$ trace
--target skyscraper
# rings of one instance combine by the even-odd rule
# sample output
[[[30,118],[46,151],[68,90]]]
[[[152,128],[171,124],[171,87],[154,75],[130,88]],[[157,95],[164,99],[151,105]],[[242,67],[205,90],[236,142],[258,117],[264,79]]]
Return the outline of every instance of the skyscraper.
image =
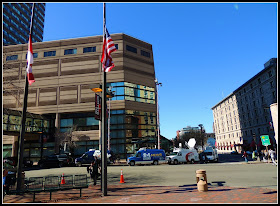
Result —
[[[30,29],[30,23],[32,8],[32,3],[3,3],[3,45],[5,46],[7,45],[24,44],[28,42],[29,33]],[[32,38],[32,42],[42,42],[43,40],[44,23],[45,15],[45,3],[35,3],[34,14],[33,31]]]

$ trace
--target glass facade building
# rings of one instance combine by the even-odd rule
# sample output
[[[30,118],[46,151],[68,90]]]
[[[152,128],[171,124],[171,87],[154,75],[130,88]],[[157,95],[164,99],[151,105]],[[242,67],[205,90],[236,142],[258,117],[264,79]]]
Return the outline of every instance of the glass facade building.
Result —
[[[54,147],[55,145],[53,136],[54,130],[54,123],[53,118],[49,116],[43,115],[34,114],[27,112],[26,117],[26,129],[24,147],[24,157],[33,161],[37,161],[43,157],[48,155],[54,153]],[[20,129],[21,123],[21,118],[22,114],[21,111],[6,109],[8,108],[4,108],[3,111],[2,123],[3,127],[2,130],[4,135],[8,135],[19,136]],[[9,157],[13,156],[12,153],[13,147],[17,149],[18,144],[12,145],[14,144],[3,144],[3,157]],[[37,141],[39,138],[39,142]]]
[[[22,44],[28,43],[29,34],[30,30],[30,25],[32,9],[32,3],[3,3],[3,46],[9,45]],[[33,22],[32,42],[42,42],[43,40],[44,23],[45,15],[45,3],[35,3]]]
[[[36,114],[49,115],[55,123],[55,128],[61,135],[73,132],[70,140],[61,139],[58,134],[53,134],[56,154],[66,147],[69,141],[75,143],[74,148],[68,148],[75,157],[81,156],[86,150],[100,148],[100,121],[95,118],[95,93],[90,89],[101,86],[100,60],[102,52],[102,36],[89,37],[45,42],[34,43],[33,52],[37,54],[34,60],[33,73],[37,83],[32,84],[29,89],[28,104],[28,111]],[[107,89],[112,91],[114,95],[111,99],[107,99],[107,107],[110,112],[110,149],[122,159],[135,153],[141,147],[155,148],[157,144],[157,105],[154,64],[153,59],[152,45],[124,34],[112,34],[111,36],[118,50],[111,54],[116,67],[107,75]],[[26,64],[26,50],[21,49],[27,45],[4,46],[5,62],[13,72],[4,73],[4,84],[9,84],[8,78],[23,83],[23,68]],[[14,97],[7,91],[3,96],[3,107],[12,109],[21,110],[21,106],[17,99],[22,99],[21,91],[14,92]],[[2,145],[6,146],[16,142],[16,138],[7,136]],[[39,155],[39,149],[35,151],[30,150],[33,155]],[[31,138],[28,144],[35,144]],[[36,143],[40,143],[41,139],[37,138]],[[40,154],[46,155],[43,149]]]

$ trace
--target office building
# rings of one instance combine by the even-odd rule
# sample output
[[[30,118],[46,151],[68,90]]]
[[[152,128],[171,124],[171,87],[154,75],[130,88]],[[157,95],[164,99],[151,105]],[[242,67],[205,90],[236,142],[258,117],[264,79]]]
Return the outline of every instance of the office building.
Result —
[[[89,149],[93,148],[98,149],[100,136],[99,122],[95,117],[95,94],[91,89],[94,85],[98,87],[102,82],[101,63],[102,44],[103,36],[87,37],[54,41],[33,43],[34,63],[32,69],[36,81],[29,88],[27,111],[32,114],[37,114],[48,117],[53,123],[57,131],[61,133],[69,131],[73,126],[77,126],[71,139],[75,144],[74,155],[79,156]],[[156,96],[155,74],[153,56],[152,45],[125,34],[112,34],[111,36],[118,50],[113,52],[112,56],[115,66],[107,75],[107,88],[111,87],[115,96],[110,100],[110,147],[114,153],[119,154],[121,158],[125,158],[129,155],[134,154],[137,149],[144,146],[153,148],[157,145]],[[7,57],[4,66],[10,69],[4,73],[4,86],[8,78],[16,87],[7,87],[7,90],[17,90],[12,93],[4,92],[3,106],[12,110],[22,110],[23,89],[17,88],[24,88],[24,79],[26,62],[27,44],[5,46],[3,50]],[[59,147],[62,143],[58,136],[54,138],[49,138],[44,144],[54,143],[54,149],[57,153]],[[26,143],[39,144],[41,140],[38,136],[37,139],[26,139]],[[30,121],[30,126],[35,123],[35,121]],[[41,155],[38,149],[37,157]],[[43,152],[48,152],[43,147]],[[15,56],[11,60],[10,56]]]
[[[9,45],[24,44],[28,42],[30,27],[32,8],[33,3],[3,3],[3,46]],[[32,42],[42,42],[43,40],[44,23],[45,15],[45,3],[35,3],[34,13],[33,20],[33,27]]]
[[[212,107],[214,122],[214,130],[218,148],[220,152],[230,152],[234,150],[240,151],[243,149],[252,149],[251,144],[254,139],[255,144],[260,144],[260,135],[269,135],[272,145],[275,144],[274,133],[273,127],[271,126],[272,120],[270,109],[270,105],[271,105],[277,102],[277,58],[273,58],[264,64],[264,69],[262,70],[246,82],[221,101]]]

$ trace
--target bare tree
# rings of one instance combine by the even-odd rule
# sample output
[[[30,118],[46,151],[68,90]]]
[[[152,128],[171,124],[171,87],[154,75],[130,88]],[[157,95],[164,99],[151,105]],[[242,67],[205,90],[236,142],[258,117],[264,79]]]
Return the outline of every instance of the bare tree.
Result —
[[[84,141],[89,140],[91,139],[87,136],[83,134],[79,134],[77,133],[78,129],[77,130],[77,125],[73,125],[70,129],[65,132],[61,132],[57,130],[56,131],[54,136],[55,136],[57,142],[60,147],[64,147],[65,143],[69,149],[69,151],[72,155],[74,150],[78,145],[74,142],[77,142],[74,140]]]

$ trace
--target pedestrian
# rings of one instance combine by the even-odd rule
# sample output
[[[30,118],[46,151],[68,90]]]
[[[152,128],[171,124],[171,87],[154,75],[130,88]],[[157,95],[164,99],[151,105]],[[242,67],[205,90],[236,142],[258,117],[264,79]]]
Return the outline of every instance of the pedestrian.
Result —
[[[254,162],[256,159],[256,154],[254,150],[252,153],[252,158]]]
[[[205,152],[203,152],[204,154],[203,153],[204,159],[204,163],[207,164],[208,160],[207,156]]]
[[[199,153],[200,164],[204,163],[203,162],[203,155],[204,157],[203,153],[205,152],[200,152],[202,153]]]
[[[268,152],[266,151],[265,150],[263,160],[264,162],[268,162]]]
[[[273,165],[277,166],[277,164],[275,160],[275,151],[271,149],[269,150],[269,154],[270,156],[272,161],[272,165]]]
[[[247,157],[248,156],[246,152],[247,151],[244,151],[242,157],[244,157],[245,162],[248,162]]]
[[[3,197],[8,193],[9,193],[10,182],[10,178],[8,176],[8,171],[9,170],[5,169],[3,171]]]
[[[93,181],[94,181],[94,185],[96,185],[98,174],[98,169],[99,169],[98,165],[97,160],[93,160],[95,161],[92,161],[90,168],[89,166],[90,176]]]

